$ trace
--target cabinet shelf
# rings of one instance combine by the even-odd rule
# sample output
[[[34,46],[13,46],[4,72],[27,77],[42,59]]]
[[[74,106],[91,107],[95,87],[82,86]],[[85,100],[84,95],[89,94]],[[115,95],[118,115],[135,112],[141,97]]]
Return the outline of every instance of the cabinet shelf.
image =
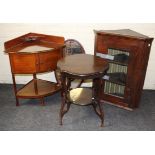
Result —
[[[103,77],[103,79],[108,81],[114,83],[125,86],[126,82],[126,74],[124,73],[107,73],[107,75]]]
[[[115,97],[124,98],[124,94],[118,93],[108,93],[108,95],[115,96]]]
[[[125,54],[122,53],[113,55],[109,54],[105,54],[98,52],[97,55],[98,56],[102,58],[106,59],[111,63],[119,64],[120,65],[127,66],[128,64],[129,56]]]
[[[124,65],[128,65],[129,56],[125,54],[118,54],[114,55],[114,60],[112,62]]]
[[[124,63],[112,60],[108,60],[109,63],[117,64],[123,66],[128,66],[128,63]]]

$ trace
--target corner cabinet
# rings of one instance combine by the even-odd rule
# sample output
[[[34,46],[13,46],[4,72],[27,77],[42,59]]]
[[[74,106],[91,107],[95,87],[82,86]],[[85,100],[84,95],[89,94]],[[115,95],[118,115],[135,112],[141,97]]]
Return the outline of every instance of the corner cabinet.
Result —
[[[61,90],[61,86],[57,83],[37,78],[37,74],[51,72],[55,71],[57,67],[57,61],[61,58],[63,57],[64,37],[41,34],[35,33],[29,33],[24,35],[5,42],[4,44],[5,48],[5,52],[8,53],[10,62],[12,76],[14,91],[16,99],[16,106],[19,106],[19,98],[25,98],[40,99],[42,105],[44,105],[44,97],[51,95]],[[17,89],[15,75],[19,75],[17,74],[26,76],[27,75],[33,75],[33,77],[31,81],[30,81],[22,87]]]
[[[138,107],[139,105],[142,92],[145,78],[146,71],[148,63],[151,46],[153,39],[129,29],[122,29],[120,30],[107,30],[95,31],[95,46],[94,53],[95,55],[108,60],[110,65],[109,71],[108,71],[107,75],[103,77],[103,85],[104,90],[102,94],[102,100],[107,102],[129,110]]]

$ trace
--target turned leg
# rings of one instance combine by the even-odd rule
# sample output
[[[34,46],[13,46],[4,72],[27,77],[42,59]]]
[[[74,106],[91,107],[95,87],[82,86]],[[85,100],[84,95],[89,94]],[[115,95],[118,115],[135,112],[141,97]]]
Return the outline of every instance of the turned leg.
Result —
[[[101,103],[98,101],[97,102],[93,102],[92,106],[93,104],[93,108],[95,112],[99,117],[101,120],[101,127],[105,126],[103,125],[104,123],[104,114]]]
[[[100,104],[100,100],[102,89],[101,79],[102,80],[101,78],[96,78],[98,79],[94,79],[93,82],[93,105],[92,103],[94,110],[99,117],[100,117],[101,121],[101,127],[105,126],[104,125],[104,114],[101,103]]]
[[[19,101],[17,97],[16,98],[16,106],[19,106]]]
[[[12,72],[12,75],[13,85],[14,91],[16,102],[16,106],[19,106],[19,101],[17,95],[17,90],[16,83],[15,76]]]
[[[59,115],[60,119],[60,125],[64,124],[62,122],[62,121],[64,114],[67,113],[70,107],[70,103],[67,99],[67,96],[68,90],[70,86],[70,81],[66,80],[68,79],[66,78],[64,73],[61,73],[61,78],[62,82],[60,83],[62,83],[61,96],[62,100],[61,107]],[[64,107],[67,106],[66,108]]]
[[[98,104],[100,112],[101,125],[102,128],[104,125],[104,113],[102,109],[102,107],[100,102],[99,100]]]
[[[64,95],[62,91],[61,99],[62,97],[62,101],[59,115],[60,119],[60,125],[62,125],[62,121],[64,114],[64,110],[65,104]]]
[[[45,106],[44,98],[40,98],[41,104],[43,106]]]

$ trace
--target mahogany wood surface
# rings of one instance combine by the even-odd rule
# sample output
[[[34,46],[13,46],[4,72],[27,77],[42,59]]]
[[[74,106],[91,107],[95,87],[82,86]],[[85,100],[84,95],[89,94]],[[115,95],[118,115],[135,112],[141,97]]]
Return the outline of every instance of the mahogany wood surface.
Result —
[[[143,88],[149,57],[151,46],[153,40],[154,39],[129,29],[122,29],[120,30],[107,30],[95,31],[95,45],[94,52],[95,56],[98,53],[104,54],[108,54],[108,48],[113,49],[130,52],[129,53],[129,57],[128,62],[127,64],[121,64],[127,66],[127,71],[125,87],[124,98],[120,98],[116,96],[111,96],[113,95],[103,93],[102,96],[102,100],[104,100],[113,104],[117,106],[131,109],[136,108],[139,106],[141,96]],[[114,61],[109,60],[110,63],[116,63],[118,62]]]
[[[41,104],[44,105],[44,97],[52,94],[59,91],[61,88],[59,84],[49,81],[42,80],[37,78],[36,74],[39,73],[50,72],[55,71],[57,66],[57,62],[63,55],[64,41],[64,37],[46,35],[42,34],[33,33],[29,33],[27,34],[11,40],[4,43],[5,48],[5,52],[9,54],[10,63],[15,94],[16,100],[16,105],[19,106],[19,103],[18,98],[37,98],[41,100]],[[17,90],[15,78],[16,74],[24,75],[25,74],[32,74],[33,76],[33,80],[29,82],[23,87]]]
[[[104,112],[103,112],[101,104],[100,104],[102,88],[102,78],[106,73],[109,67],[109,65],[107,61],[101,58],[96,57],[96,56],[85,54],[76,54],[78,55],[73,55],[67,56],[59,60],[57,65],[61,72],[62,88],[62,93],[61,91],[62,96],[62,100],[60,112],[60,123],[62,126],[62,121],[64,114],[68,112],[71,104],[82,105],[92,105],[96,114],[100,117],[101,121],[101,126],[103,126],[104,118]],[[70,85],[72,80],[74,80],[75,79],[92,79],[93,81],[93,85],[92,89],[90,88],[82,88],[70,89]]]
[[[107,70],[109,66],[106,60],[101,59],[103,58],[94,57],[93,55],[85,54],[76,54],[78,55],[73,55],[67,56],[62,59],[59,61],[58,62],[57,67],[60,68],[61,72],[65,72],[71,74],[73,75],[71,76],[78,76],[78,78],[86,78],[91,77],[91,75],[95,76],[96,75],[103,74],[105,70]]]
[[[30,41],[29,43],[28,38],[35,38],[34,42],[35,41],[36,42],[40,41],[41,42],[45,42],[42,44],[46,44],[46,47],[49,41],[50,47],[52,43],[54,44],[56,43],[62,45],[64,44],[64,37],[58,36],[49,35],[34,33],[29,33],[24,35],[23,35],[19,37],[13,39],[5,42],[4,45],[6,53],[7,52],[9,52],[8,49],[13,48],[16,46],[20,46],[20,44],[25,44],[26,42],[26,47],[28,43],[31,44],[33,44],[33,40],[32,42]]]
[[[61,88],[60,86],[53,82],[48,81],[39,79],[35,79],[37,80],[33,80],[31,81],[22,88],[19,90],[18,91],[17,96],[21,98],[39,98],[51,95],[60,90]]]

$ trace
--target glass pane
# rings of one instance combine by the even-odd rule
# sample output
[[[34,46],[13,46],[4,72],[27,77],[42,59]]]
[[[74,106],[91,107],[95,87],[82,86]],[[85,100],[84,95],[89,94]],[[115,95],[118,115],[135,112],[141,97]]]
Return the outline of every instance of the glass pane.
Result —
[[[118,50],[109,48],[108,51],[108,55],[110,55],[114,56],[113,61],[119,63],[123,65],[123,64],[126,65],[128,64],[129,56],[129,52]]]
[[[108,94],[115,96],[117,96],[123,98],[124,96],[124,94],[125,86],[120,85],[106,81],[105,83],[104,90],[105,93]]]
[[[106,76],[105,76],[102,78],[106,80],[105,85],[104,91],[107,95],[108,94],[120,97],[124,97],[124,92],[126,83],[127,71],[127,67],[129,55],[129,52],[117,50],[115,49],[108,49],[108,54],[109,56],[113,56],[113,60],[110,60],[109,63],[109,69]]]

